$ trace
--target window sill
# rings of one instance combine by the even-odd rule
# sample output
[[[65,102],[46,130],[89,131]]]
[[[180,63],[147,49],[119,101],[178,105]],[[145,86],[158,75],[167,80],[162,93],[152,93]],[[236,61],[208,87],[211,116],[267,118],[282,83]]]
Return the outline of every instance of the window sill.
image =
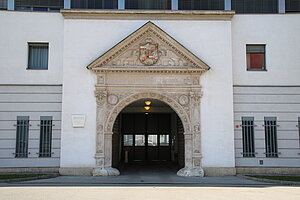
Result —
[[[47,69],[39,68],[26,68],[26,70],[48,70],[48,67]]]
[[[269,70],[266,69],[247,69],[247,71],[255,71],[253,72],[258,71],[264,71],[265,72]]]

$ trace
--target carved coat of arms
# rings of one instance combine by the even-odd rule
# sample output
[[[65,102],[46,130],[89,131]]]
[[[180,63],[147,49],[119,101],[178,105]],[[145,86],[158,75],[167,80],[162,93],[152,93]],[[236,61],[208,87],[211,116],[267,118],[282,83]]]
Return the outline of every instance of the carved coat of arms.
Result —
[[[157,43],[147,42],[143,44],[140,44],[139,54],[139,58],[140,62],[144,64],[145,65],[153,65],[158,62],[159,56],[158,45]]]

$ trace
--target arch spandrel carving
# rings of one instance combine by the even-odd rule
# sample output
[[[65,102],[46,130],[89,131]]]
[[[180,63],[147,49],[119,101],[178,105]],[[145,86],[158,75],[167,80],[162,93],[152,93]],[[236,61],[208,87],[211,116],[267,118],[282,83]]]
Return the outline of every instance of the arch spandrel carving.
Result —
[[[110,112],[109,116],[107,116],[107,120],[105,124],[105,131],[112,131],[113,125],[119,113],[127,106],[137,100],[146,98],[151,99],[156,99],[161,101],[169,105],[177,114],[181,120],[183,124],[185,132],[185,133],[189,133],[191,130],[191,123],[190,118],[188,114],[182,106],[178,103],[177,104],[178,99],[179,98],[175,99],[174,98],[167,95],[168,94],[152,93],[137,93],[133,94],[130,94],[118,103]]]

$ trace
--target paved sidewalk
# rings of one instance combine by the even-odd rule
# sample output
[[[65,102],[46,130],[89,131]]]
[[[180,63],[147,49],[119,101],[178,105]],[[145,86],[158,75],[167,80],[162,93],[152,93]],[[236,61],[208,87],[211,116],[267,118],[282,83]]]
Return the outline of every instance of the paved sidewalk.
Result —
[[[255,181],[242,178],[234,176],[218,177],[180,177],[176,175],[171,176],[161,175],[154,175],[147,174],[143,175],[134,175],[136,176],[128,175],[124,175],[113,177],[103,177],[81,176],[60,176],[55,178],[47,179],[34,180],[30,181],[19,182],[16,184],[24,185],[79,185],[134,185],[177,185],[186,186],[207,185],[240,186],[254,186],[273,185],[275,184]],[[17,183],[10,183],[15,184]]]
[[[260,182],[255,180],[251,180],[241,177],[234,176],[212,177],[181,177],[176,175],[177,168],[171,165],[147,165],[143,166],[139,165],[132,165],[121,168],[121,175],[119,176],[102,177],[84,176],[60,176],[55,178],[34,180],[28,181],[6,183],[0,184],[0,186],[7,185],[28,185],[39,186],[43,185],[46,186],[50,185],[53,186],[57,185],[66,186],[99,185],[127,186],[132,185],[152,185],[175,186],[205,186],[203,185],[216,186],[220,185],[223,186],[259,186],[274,185],[274,183],[270,183]]]

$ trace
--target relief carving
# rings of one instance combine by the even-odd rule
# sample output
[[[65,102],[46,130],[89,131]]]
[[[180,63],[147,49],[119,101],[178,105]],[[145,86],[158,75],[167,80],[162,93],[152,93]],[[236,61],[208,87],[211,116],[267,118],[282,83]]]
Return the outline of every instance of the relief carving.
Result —
[[[188,104],[189,104],[189,97],[186,95],[181,95],[178,100],[178,101],[180,104],[180,105],[184,106]]]
[[[105,90],[97,90],[96,89],[95,94],[97,105],[101,106],[102,105],[105,103],[105,100],[107,96],[107,91]]]
[[[199,106],[201,101],[202,94],[197,92],[192,92],[191,94],[190,92],[190,97],[194,106]]]
[[[112,105],[113,105],[117,104],[119,100],[117,95],[112,94],[108,96],[108,103]]]
[[[100,84],[104,84],[105,80],[104,79],[104,75],[98,75],[97,78],[97,83]]]

